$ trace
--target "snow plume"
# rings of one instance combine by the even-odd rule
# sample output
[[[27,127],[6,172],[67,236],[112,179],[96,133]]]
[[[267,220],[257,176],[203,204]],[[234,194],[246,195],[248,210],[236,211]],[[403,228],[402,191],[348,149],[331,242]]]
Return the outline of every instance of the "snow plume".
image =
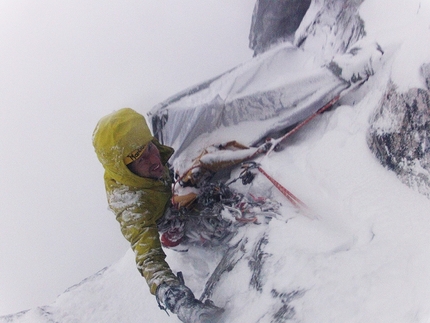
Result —
[[[394,173],[384,168],[369,149],[367,142],[369,123],[391,83],[405,93],[413,87],[425,88],[425,82],[417,73],[428,60],[429,13],[426,1],[374,0],[341,2],[314,0],[297,33],[310,33],[302,43],[303,55],[314,55],[320,51],[323,66],[343,51],[334,50],[345,48],[345,30],[341,30],[336,19],[345,15],[330,15],[338,11],[340,3],[354,4],[354,21],[362,21],[361,28],[351,39],[363,38],[362,44],[378,44],[384,54],[373,61],[379,60],[369,78],[361,87],[342,97],[335,109],[320,115],[284,142],[279,149],[256,160],[271,176],[296,195],[318,216],[313,221],[297,210],[257,169],[252,183],[244,185],[238,181],[230,186],[241,193],[269,197],[281,203],[280,214],[255,223],[241,226],[227,246],[210,249],[191,247],[185,252],[166,250],[168,262],[174,271],[182,271],[186,282],[196,295],[213,300],[217,305],[226,308],[224,322],[284,323],[288,322],[307,323],[384,322],[396,323],[429,322],[430,318],[430,210],[430,200],[402,183]],[[179,322],[176,316],[168,316],[160,310],[135,267],[132,253],[128,252],[119,262],[66,291],[51,305],[0,318],[0,322],[63,322]],[[241,132],[238,125],[217,128],[193,138],[180,154],[183,158],[217,139],[224,141],[252,136],[256,132],[265,132],[266,123],[248,119],[248,132]],[[204,104],[208,97],[190,95],[185,98],[196,106]],[[219,93],[228,93],[232,83],[218,79]],[[397,125],[384,118],[382,124],[384,130],[396,129]],[[251,82],[242,84],[244,93],[251,88],[259,88]],[[236,178],[241,170],[233,169],[231,177]],[[264,65],[264,73],[271,74],[270,66]],[[415,170],[423,166],[414,163]],[[258,55],[253,62],[261,61]],[[350,68],[347,60],[343,66]]]

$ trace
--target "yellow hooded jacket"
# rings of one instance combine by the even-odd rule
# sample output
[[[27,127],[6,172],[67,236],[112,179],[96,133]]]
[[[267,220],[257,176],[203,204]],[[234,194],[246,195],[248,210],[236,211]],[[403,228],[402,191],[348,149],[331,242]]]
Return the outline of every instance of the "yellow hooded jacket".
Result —
[[[151,293],[155,294],[157,286],[163,282],[177,281],[176,277],[172,272],[165,260],[165,256],[160,243],[156,222],[164,213],[169,204],[171,195],[170,180],[167,166],[165,166],[165,178],[159,180],[137,176],[129,170],[124,162],[125,156],[138,148],[151,142],[155,144],[159,150],[163,164],[165,165],[173,152],[172,148],[160,144],[152,135],[143,116],[128,107],[102,117],[93,133],[93,144],[97,155],[105,170],[104,180],[109,207],[115,214],[117,220],[120,224],[123,235],[131,244],[136,256],[137,268],[145,278],[150,288]]]

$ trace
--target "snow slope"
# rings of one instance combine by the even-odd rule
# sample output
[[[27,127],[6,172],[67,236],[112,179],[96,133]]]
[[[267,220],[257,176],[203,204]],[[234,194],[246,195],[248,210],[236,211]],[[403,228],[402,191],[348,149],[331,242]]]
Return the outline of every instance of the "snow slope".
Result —
[[[414,0],[406,2],[399,0],[366,0],[360,8],[360,13],[365,22],[369,41],[375,40],[384,48],[390,48],[390,54],[372,77],[356,92],[343,100],[340,106],[318,117],[286,142],[282,150],[258,159],[262,167],[309,206],[311,217],[295,210],[264,176],[259,173],[249,187],[235,182],[236,189],[269,195],[282,204],[280,215],[261,225],[252,224],[242,227],[233,241],[241,244],[242,252],[234,254],[237,261],[231,271],[223,273],[211,293],[211,300],[226,309],[226,323],[301,322],[305,323],[326,322],[430,322],[430,200],[402,184],[393,173],[383,168],[369,150],[366,141],[369,119],[385,90],[390,77],[401,89],[424,85],[418,74],[418,68],[422,63],[430,61],[428,42],[430,30],[430,11],[428,2]],[[66,291],[51,305],[0,318],[0,322],[64,322],[179,322],[175,316],[168,316],[158,309],[155,301],[135,268],[133,254],[129,252],[119,262]],[[180,253],[167,250],[169,263],[174,270],[183,272],[187,283],[198,297],[203,291],[204,286],[223,254],[222,250],[205,250],[192,247],[187,253]],[[222,135],[240,135],[226,133],[225,128]]]

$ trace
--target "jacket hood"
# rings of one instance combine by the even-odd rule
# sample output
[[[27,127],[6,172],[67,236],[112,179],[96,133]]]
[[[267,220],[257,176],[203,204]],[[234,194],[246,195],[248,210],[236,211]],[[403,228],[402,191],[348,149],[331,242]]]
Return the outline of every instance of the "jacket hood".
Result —
[[[146,145],[150,142],[154,143],[160,151],[162,162],[165,165],[170,157],[173,153],[173,149],[160,144],[157,139],[153,137],[151,133],[144,117],[132,109],[128,108],[123,108],[104,117],[98,122],[93,134],[93,145],[98,158],[106,172],[105,176],[109,177],[122,184],[134,187],[145,188],[155,188],[160,181],[148,178],[144,178],[136,175],[129,170],[124,161],[126,155],[142,146]],[[166,166],[166,173],[168,171]]]

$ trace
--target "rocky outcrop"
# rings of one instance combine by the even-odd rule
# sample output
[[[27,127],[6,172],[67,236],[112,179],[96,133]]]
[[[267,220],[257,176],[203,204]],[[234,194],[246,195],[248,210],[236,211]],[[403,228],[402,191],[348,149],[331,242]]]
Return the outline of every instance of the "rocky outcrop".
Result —
[[[254,50],[254,55],[260,54],[268,49],[272,45],[281,41],[294,39],[294,35],[311,3],[311,0],[280,0],[276,1],[270,0],[257,0],[254,9],[249,40],[249,47]]]
[[[401,181],[414,189],[430,198],[430,63],[422,67],[422,74],[426,81],[427,89],[414,88],[404,93],[399,93],[394,84],[390,84],[378,108],[372,118],[371,125],[368,135],[368,145],[383,165],[396,173]]]
[[[325,60],[330,60],[333,55],[346,53],[354,43],[364,37],[365,33],[364,23],[357,11],[364,0],[281,0],[277,1],[265,0],[257,0],[254,10],[249,39],[249,47],[254,50],[254,55],[260,54],[268,49],[274,44],[284,41],[289,41],[297,46],[310,51],[314,51]]]
[[[317,0],[307,1],[285,0],[281,1],[257,0],[254,10],[250,36],[250,47],[254,50],[254,54],[259,54],[265,51],[274,44],[283,41],[289,41],[308,52],[312,53],[321,60],[321,64],[328,64],[334,56],[346,53],[359,41],[366,36],[365,25],[359,14],[359,9],[364,0]],[[430,198],[430,63],[422,67],[421,71],[426,83],[427,89],[414,88],[404,93],[399,93],[394,83],[389,84],[383,99],[370,121],[371,126],[368,135],[368,144],[370,148],[384,166],[396,173],[402,182]]]
[[[363,21],[359,15],[359,8],[364,0],[313,0],[311,5],[301,25],[297,31],[295,37],[294,45],[310,51],[317,51],[319,55],[326,59],[330,59],[333,55],[345,53],[359,40],[365,36],[365,26]]]

